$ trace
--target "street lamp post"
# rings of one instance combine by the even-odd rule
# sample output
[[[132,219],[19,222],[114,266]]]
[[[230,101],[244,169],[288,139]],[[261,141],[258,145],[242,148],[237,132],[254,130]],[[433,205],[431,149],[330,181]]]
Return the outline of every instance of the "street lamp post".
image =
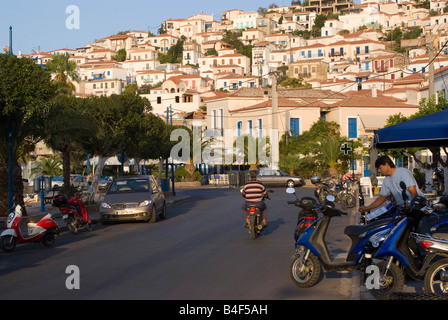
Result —
[[[14,206],[13,199],[14,190],[13,187],[13,124],[12,115],[9,115],[8,126],[9,131],[8,136],[8,144],[9,148],[8,161],[9,167],[8,178],[8,213],[10,213],[13,209],[13,204]],[[12,47],[12,26],[10,26],[9,30],[9,47],[8,54],[11,55],[13,54]]]

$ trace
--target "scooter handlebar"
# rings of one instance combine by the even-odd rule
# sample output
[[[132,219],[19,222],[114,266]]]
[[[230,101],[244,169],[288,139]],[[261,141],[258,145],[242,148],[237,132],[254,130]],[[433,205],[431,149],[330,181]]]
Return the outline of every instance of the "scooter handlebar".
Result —
[[[347,215],[347,213],[337,209],[324,205],[322,205],[320,209],[323,214],[324,212],[324,215],[332,217],[335,216]]]

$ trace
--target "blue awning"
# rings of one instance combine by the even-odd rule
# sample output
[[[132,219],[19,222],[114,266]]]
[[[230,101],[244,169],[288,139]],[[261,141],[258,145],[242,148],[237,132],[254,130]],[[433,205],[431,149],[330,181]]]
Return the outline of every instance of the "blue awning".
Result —
[[[388,148],[415,147],[448,146],[448,110],[445,110],[411,120],[395,125],[374,131],[374,146],[381,149]]]

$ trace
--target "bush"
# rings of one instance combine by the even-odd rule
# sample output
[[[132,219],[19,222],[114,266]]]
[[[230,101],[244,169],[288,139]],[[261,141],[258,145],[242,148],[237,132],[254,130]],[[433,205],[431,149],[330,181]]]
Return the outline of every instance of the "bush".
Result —
[[[203,181],[203,177],[199,171],[195,171],[193,175],[193,180],[195,181],[199,181],[202,185]]]
[[[179,166],[181,167],[177,167],[174,173],[174,178],[175,182],[178,182],[185,181],[185,178],[191,178],[191,174],[186,170],[184,166]]]

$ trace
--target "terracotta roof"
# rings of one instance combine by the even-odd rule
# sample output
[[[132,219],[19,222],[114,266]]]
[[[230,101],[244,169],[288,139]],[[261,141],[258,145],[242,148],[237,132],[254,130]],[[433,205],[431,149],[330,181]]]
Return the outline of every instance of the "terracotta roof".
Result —
[[[414,105],[408,104],[388,98],[377,97],[373,97],[365,95],[351,95],[344,100],[335,103],[331,105],[331,108],[349,107],[366,108],[372,107],[375,108],[414,108],[418,109],[420,105]]]

